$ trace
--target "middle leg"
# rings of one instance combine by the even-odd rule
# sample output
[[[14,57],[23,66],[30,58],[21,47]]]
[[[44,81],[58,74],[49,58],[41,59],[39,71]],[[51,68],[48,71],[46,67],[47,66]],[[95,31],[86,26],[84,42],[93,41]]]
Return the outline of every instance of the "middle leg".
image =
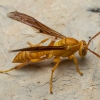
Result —
[[[43,40],[39,43],[35,45],[29,42],[27,42],[30,46],[31,47],[38,46],[42,44],[48,40],[50,39],[48,38],[47,38]]]
[[[52,90],[52,84],[53,74],[56,69],[57,68],[59,63],[60,63],[60,57],[55,57],[54,60],[55,63],[56,61],[56,65],[53,67],[50,80],[50,93],[52,94],[53,93]]]
[[[30,47],[39,46],[49,40],[51,38],[47,38],[43,40],[39,43],[35,45],[30,42],[27,42],[29,46],[30,44]],[[53,46],[55,42],[55,40],[52,40],[49,44],[48,46]]]

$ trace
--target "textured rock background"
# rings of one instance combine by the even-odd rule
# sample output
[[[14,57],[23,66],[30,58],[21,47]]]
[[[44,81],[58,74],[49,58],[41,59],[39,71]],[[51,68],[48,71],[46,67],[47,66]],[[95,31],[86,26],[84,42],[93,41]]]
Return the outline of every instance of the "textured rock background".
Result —
[[[8,12],[14,11],[16,10],[29,15],[32,16],[48,26],[54,29],[68,37],[73,37],[79,40],[84,40],[88,41],[90,37],[94,36],[96,33],[100,31],[100,13],[93,12],[89,11],[92,7],[96,10],[98,7],[100,10],[100,0],[8,0],[10,1],[4,0],[0,0],[0,55],[0,70],[7,69],[14,67],[16,64],[11,63],[13,59],[17,53],[9,53],[8,51],[11,49],[16,49],[24,47],[27,47],[27,41],[29,41],[35,44],[40,42],[40,41],[49,36],[38,34],[30,27],[26,25],[10,19],[6,16]],[[50,78],[51,70],[54,65],[53,63],[52,65],[53,59],[51,59],[44,61],[38,63],[30,64],[16,71],[16,70],[4,74],[0,74],[0,100],[76,100],[74,99],[81,100],[100,100],[100,65],[100,59],[89,52],[85,59],[82,59],[76,54],[79,63],[79,67],[80,69],[84,74],[85,75],[81,76],[77,73],[74,62],[65,59],[63,60],[62,61],[57,69],[54,74],[53,85],[53,92],[52,96],[49,92],[49,82]],[[91,42],[90,48],[96,52],[100,54],[100,36],[99,36]]]

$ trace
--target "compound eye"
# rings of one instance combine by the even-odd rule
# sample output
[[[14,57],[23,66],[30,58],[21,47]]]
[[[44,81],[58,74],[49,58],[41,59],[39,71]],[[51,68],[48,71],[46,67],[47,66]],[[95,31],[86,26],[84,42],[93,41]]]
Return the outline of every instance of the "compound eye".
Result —
[[[87,51],[83,46],[82,50],[82,54],[84,57],[87,53]]]
[[[83,39],[82,42],[83,40],[83,45],[86,45],[86,43]]]

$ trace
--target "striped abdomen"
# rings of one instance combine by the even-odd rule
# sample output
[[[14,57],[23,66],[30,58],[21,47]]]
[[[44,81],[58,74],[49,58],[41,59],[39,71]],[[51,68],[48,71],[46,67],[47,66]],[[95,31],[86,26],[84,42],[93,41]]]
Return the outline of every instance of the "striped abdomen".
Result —
[[[29,51],[22,51],[24,52],[19,52],[12,62],[15,63],[22,63],[28,61],[32,59],[38,59],[47,54],[52,53],[52,51],[48,51],[36,52],[33,53]]]

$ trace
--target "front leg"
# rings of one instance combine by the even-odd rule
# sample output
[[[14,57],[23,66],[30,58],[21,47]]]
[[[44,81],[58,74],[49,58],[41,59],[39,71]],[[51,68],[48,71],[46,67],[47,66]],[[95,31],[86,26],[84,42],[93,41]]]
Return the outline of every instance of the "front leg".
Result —
[[[74,62],[76,65],[77,72],[82,76],[83,74],[78,67],[78,62],[75,56],[73,55],[72,55],[67,58],[72,59],[74,59]]]

